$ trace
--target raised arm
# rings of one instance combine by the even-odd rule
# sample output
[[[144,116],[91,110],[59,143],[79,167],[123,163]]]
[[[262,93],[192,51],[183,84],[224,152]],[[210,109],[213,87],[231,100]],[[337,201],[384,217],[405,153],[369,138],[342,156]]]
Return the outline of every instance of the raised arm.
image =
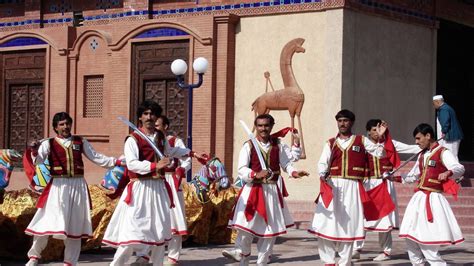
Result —
[[[108,168],[112,167],[116,165],[120,165],[120,161],[117,159],[113,157],[109,157],[95,151],[88,141],[87,140],[83,138],[83,143],[84,155],[91,161],[97,165],[101,166],[102,167],[108,167]]]
[[[294,161],[291,152],[289,154],[288,151],[289,149],[287,145],[283,144],[279,144],[279,156],[280,166],[283,170],[284,171],[291,174],[292,173],[295,171],[297,171],[294,167],[292,162]]]
[[[49,141],[45,140],[47,141],[43,141],[38,148],[37,152],[32,152],[31,154],[32,160],[35,165],[42,164],[43,164],[46,159],[48,158],[50,151],[50,146]]]
[[[180,164],[179,166],[185,169],[185,173],[186,172],[191,169],[191,161],[192,161],[191,157],[187,156],[187,157],[180,159]],[[175,144],[175,146],[179,147],[183,149],[186,149],[186,147],[181,139],[177,138]]]
[[[291,148],[287,145],[285,143],[281,143],[282,148],[286,155],[292,162],[296,162],[300,159],[301,153],[301,148],[298,146],[292,145]]]
[[[415,154],[421,151],[421,150],[418,145],[411,145],[407,144],[394,140],[392,140],[392,144],[393,143],[395,148],[398,153]]]
[[[366,151],[375,157],[376,157],[380,158],[385,156],[386,154],[383,143],[374,143],[367,138],[363,136],[362,139],[364,146]]]

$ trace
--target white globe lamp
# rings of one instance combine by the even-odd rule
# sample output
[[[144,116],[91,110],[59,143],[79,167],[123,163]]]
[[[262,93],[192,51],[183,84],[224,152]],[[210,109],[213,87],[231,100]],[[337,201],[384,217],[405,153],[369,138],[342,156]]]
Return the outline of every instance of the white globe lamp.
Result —
[[[174,75],[178,76],[183,75],[186,73],[188,67],[185,61],[181,59],[177,59],[173,61],[171,65],[171,69]]]
[[[199,57],[195,59],[193,63],[193,67],[194,71],[195,71],[199,74],[203,74],[207,71],[208,65],[208,61],[203,57]]]

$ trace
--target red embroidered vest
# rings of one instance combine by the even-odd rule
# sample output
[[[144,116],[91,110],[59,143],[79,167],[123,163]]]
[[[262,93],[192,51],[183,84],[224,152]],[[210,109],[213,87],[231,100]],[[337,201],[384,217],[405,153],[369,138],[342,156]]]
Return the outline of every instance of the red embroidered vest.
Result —
[[[175,172],[176,169],[179,165],[179,159],[175,158],[172,158],[171,157],[172,161],[171,165],[168,165],[164,170],[164,172]],[[170,136],[170,137],[168,140],[168,142],[171,148],[175,147],[176,139],[178,139],[174,136]]]
[[[333,178],[362,179],[363,179],[365,175],[365,171],[367,164],[367,156],[364,145],[362,140],[362,136],[356,135],[352,140],[348,147],[344,149],[338,144],[335,138],[330,139],[329,142],[332,152],[332,159],[330,163],[330,176]]]
[[[418,189],[425,190],[435,192],[443,192],[443,187],[442,185],[443,181],[438,180],[438,175],[445,172],[449,170],[444,166],[441,158],[442,154],[445,149],[444,147],[438,147],[434,149],[436,149],[429,158],[426,159],[426,165],[424,161],[419,164],[421,176],[418,185]]]
[[[368,158],[368,177],[371,178],[381,178],[383,173],[389,171],[393,170],[393,166],[388,157],[380,158],[378,158],[370,154],[367,154]]]
[[[134,132],[129,136],[136,140],[139,151],[139,160],[144,161],[157,162],[158,158],[151,146],[141,136]],[[139,174],[129,171],[130,178],[145,178],[156,177],[160,175],[156,171],[143,175]],[[159,131],[155,141],[156,146],[163,152],[164,148],[163,141],[163,134]],[[163,175],[164,173],[163,169],[161,169],[160,174]]]
[[[274,173],[280,171],[279,150],[279,139],[271,139],[271,146],[267,153],[260,149],[263,157],[266,164],[267,168],[271,169]],[[255,149],[250,141],[248,141],[250,148],[250,163],[249,168],[253,170],[256,173],[260,172],[262,169]],[[273,179],[277,180],[279,175],[274,175]]]
[[[54,138],[49,139],[50,148],[50,152],[48,158],[50,165],[50,171],[52,177],[57,176],[66,177],[79,176],[84,175],[84,165],[82,160],[83,146],[82,138],[79,136],[72,136],[72,144],[67,148],[62,145]]]

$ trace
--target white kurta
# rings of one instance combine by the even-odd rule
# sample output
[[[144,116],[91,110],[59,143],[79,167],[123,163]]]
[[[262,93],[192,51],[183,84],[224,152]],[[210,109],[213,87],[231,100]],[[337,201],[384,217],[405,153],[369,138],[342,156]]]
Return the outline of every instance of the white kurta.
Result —
[[[351,242],[357,240],[361,240],[365,238],[364,231],[364,218],[362,202],[360,196],[359,185],[357,180],[346,179],[342,178],[328,178],[328,183],[333,189],[333,199],[327,209],[321,199],[317,204],[311,228],[309,232],[327,240],[345,242]],[[318,165],[318,171],[320,176],[325,176],[329,171],[332,150],[328,141],[324,147]],[[374,144],[364,136],[362,139],[366,151],[376,157],[381,157],[385,155],[383,144]],[[347,149],[355,137],[353,134],[350,138],[346,139],[336,138],[337,143],[344,149]]]
[[[185,212],[185,206],[184,197],[182,189],[182,184],[181,182],[180,187],[176,188],[173,176],[173,173],[166,173],[165,175],[167,182],[171,185],[173,195],[173,199],[175,207],[170,210],[171,218],[171,226],[173,234],[182,235],[187,235],[187,228]],[[191,158],[187,157],[186,159],[179,159],[179,167],[185,168],[185,174],[191,167]],[[174,147],[179,147],[186,150],[186,147],[181,139],[176,138]],[[168,136],[169,140],[172,136]]]
[[[45,207],[37,210],[35,215],[25,231],[26,234],[33,235],[50,235],[58,239],[73,238],[92,237],[92,230],[89,205],[90,206],[87,184],[83,176],[76,177],[53,177],[51,186]],[[83,153],[89,160],[102,167],[114,167],[116,159],[112,157],[108,157],[96,152],[92,147],[87,140],[83,138]],[[35,164],[41,164],[47,159],[50,152],[50,146],[49,141],[43,141],[38,150],[38,155],[32,158]],[[67,148],[72,144],[71,138],[60,138],[56,137],[55,140],[61,145]]]
[[[229,226],[235,229],[242,230],[258,237],[272,237],[286,233],[287,227],[293,226],[293,221],[289,212],[288,206],[283,198],[283,208],[281,208],[279,196],[280,190],[277,184],[262,184],[268,223],[267,224],[257,211],[252,219],[249,222],[245,216],[245,210],[252,187],[252,179],[251,177],[252,171],[249,167],[250,163],[250,145],[246,142],[242,148],[239,155],[238,170],[238,174],[246,183],[243,187],[239,198],[234,208],[234,215],[229,222]],[[279,143],[279,154],[280,166],[285,172],[290,173],[297,170],[292,165],[291,159],[288,157],[287,150]],[[266,143],[258,142],[262,151],[269,152],[271,147],[270,143]]]
[[[412,240],[420,244],[429,245],[444,245],[460,243],[464,241],[460,228],[448,202],[443,194],[435,192],[430,193],[430,203],[433,216],[433,222],[428,222],[426,211],[426,194],[421,191],[417,191],[412,197],[407,206],[400,229],[400,237]],[[444,150],[441,156],[443,164],[447,169],[453,171],[453,175],[449,178],[457,178],[463,175],[465,170],[449,150]],[[403,182],[410,183],[417,181],[421,174],[419,168],[419,158],[414,166],[407,176],[403,178]],[[428,158],[437,150],[442,147],[438,145],[433,151],[427,150],[424,154],[424,164],[426,165]]]
[[[399,213],[397,201],[396,191],[394,185],[392,181],[387,180],[387,188],[390,195],[395,206],[395,210],[386,216],[378,220],[374,221],[364,221],[365,230],[372,231],[386,232],[395,229],[399,229],[400,224],[399,219]],[[398,153],[413,154],[418,153],[421,149],[416,145],[410,145],[394,140],[392,140],[395,149]],[[364,188],[368,191],[376,187],[382,183],[383,179],[368,179],[364,181]]]
[[[104,235],[103,243],[113,247],[122,246],[132,246],[136,249],[143,249],[148,246],[158,246],[162,245],[171,238],[170,200],[165,185],[165,179],[139,179],[136,181],[131,181],[127,186],[132,186],[131,202],[128,204],[124,201],[128,195],[128,187],[122,195]],[[124,152],[125,157],[129,171],[139,174],[147,174],[151,172],[152,161],[139,161],[139,149],[135,138],[128,138],[125,143]],[[181,158],[188,154],[190,150],[177,147],[171,148],[167,142],[165,142],[165,155]],[[153,135],[147,136],[150,140],[154,140],[157,134],[155,132]]]

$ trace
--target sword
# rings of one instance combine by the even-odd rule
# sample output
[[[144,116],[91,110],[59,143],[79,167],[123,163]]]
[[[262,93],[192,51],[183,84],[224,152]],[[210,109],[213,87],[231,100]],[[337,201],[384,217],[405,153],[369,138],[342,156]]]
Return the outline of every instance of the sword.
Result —
[[[161,151],[156,147],[155,143],[154,143],[141,131],[132,123],[128,120],[121,116],[119,116],[118,119],[131,128],[139,135],[151,146],[154,151],[158,156],[160,160],[164,157],[165,157]]]
[[[252,133],[243,120],[239,120],[242,127],[248,135],[252,143],[257,154],[262,170],[268,170],[260,150],[258,147],[258,144],[253,133]]]
[[[410,162],[411,160],[419,155],[427,149],[424,149],[415,154],[411,156],[403,163],[398,167],[395,169],[391,171],[386,174],[382,174],[382,178],[386,179],[387,178],[393,175],[394,175],[394,173],[398,171]],[[438,138],[440,139],[436,140],[437,142],[443,139],[444,138]],[[461,181],[460,179],[459,182]]]

